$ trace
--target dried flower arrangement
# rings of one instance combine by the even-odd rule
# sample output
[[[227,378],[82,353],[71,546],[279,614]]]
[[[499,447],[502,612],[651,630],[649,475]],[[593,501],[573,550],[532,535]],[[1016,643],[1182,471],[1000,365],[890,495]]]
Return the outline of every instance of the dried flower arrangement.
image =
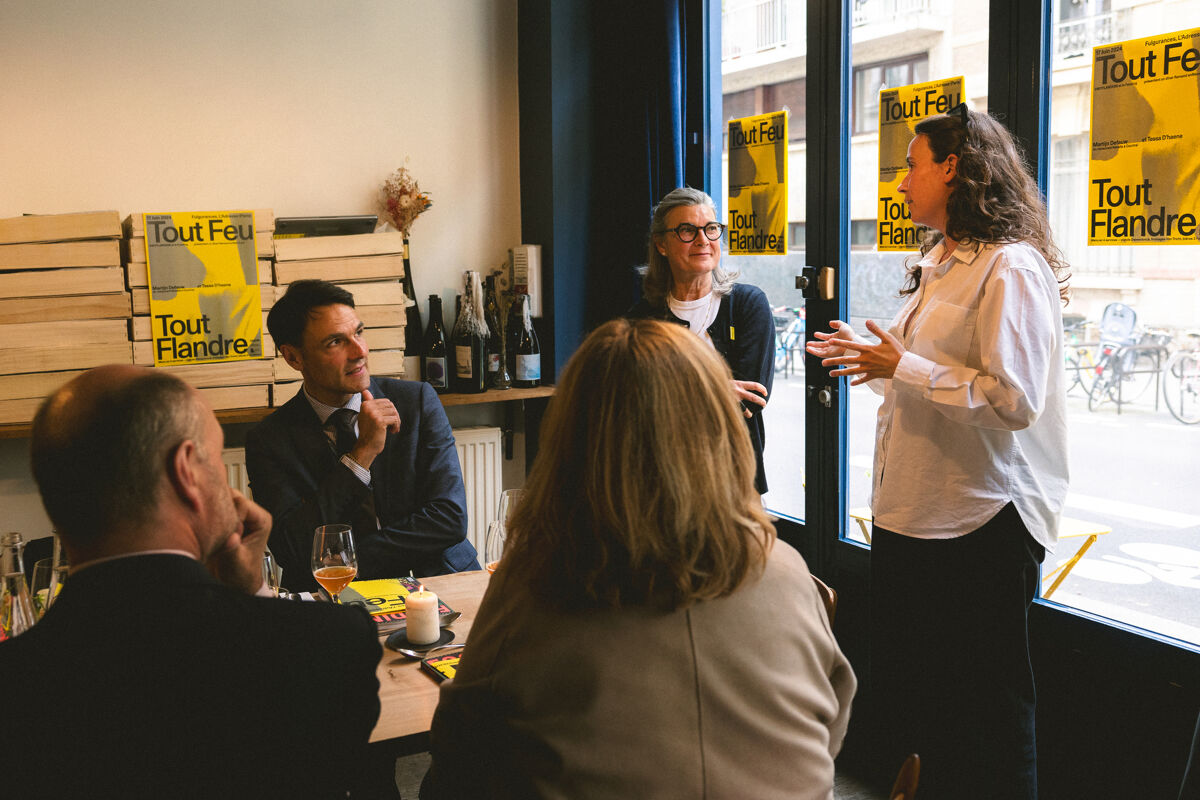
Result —
[[[418,183],[406,167],[402,166],[394,171],[385,181],[380,192],[381,210],[397,229],[407,236],[413,223],[420,214],[432,206],[432,202],[429,193],[420,191]]]

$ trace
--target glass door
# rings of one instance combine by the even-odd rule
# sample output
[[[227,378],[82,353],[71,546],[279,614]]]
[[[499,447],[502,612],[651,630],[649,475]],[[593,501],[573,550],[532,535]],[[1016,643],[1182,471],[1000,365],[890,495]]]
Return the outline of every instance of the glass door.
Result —
[[[890,250],[888,235],[900,204],[880,200],[880,92],[923,83],[963,77],[963,98],[973,110],[986,111],[988,98],[989,0],[960,0],[951,4],[933,0],[881,1],[853,3],[850,50],[849,223],[849,323],[864,336],[868,319],[886,328],[903,303],[899,291],[904,282],[907,265],[916,260],[916,250]],[[875,443],[875,419],[882,397],[866,386],[847,387],[846,520],[845,537],[857,542],[868,544],[871,514],[869,505]]]
[[[803,352],[806,320],[806,302],[794,283],[806,261],[806,207],[805,188],[807,123],[806,6],[805,0],[727,0],[722,5],[721,103],[723,121],[783,110],[788,112],[788,193],[787,252],[783,255],[724,255],[725,268],[739,272],[738,282],[753,284],[763,290],[771,304],[776,329],[773,386],[764,417],[766,440],[764,459],[768,488],[763,500],[769,510],[787,519],[802,520],[805,514],[805,361]],[[723,214],[728,208],[728,138],[723,128],[721,196],[715,198]]]

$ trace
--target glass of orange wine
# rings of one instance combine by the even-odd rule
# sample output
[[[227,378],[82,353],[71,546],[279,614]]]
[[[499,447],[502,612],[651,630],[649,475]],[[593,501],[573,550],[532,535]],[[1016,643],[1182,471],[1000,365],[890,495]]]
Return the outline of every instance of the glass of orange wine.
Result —
[[[357,558],[351,528],[348,524],[325,524],[317,527],[314,534],[311,563],[313,574],[318,583],[328,592],[335,603],[340,603],[340,594],[357,574]]]

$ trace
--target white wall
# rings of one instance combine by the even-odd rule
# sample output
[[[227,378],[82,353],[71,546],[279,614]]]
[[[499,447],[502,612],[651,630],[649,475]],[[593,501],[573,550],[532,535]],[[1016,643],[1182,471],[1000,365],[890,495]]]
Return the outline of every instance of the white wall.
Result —
[[[277,215],[374,213],[378,187],[391,171],[405,162],[435,203],[412,228],[411,253],[416,292],[423,305],[429,293],[439,293],[450,310],[464,269],[488,269],[504,260],[508,246],[520,242],[518,151],[516,0],[276,0],[189,2],[181,0],[4,0],[0,5],[0,217],[111,208],[122,213],[271,207]],[[28,538],[50,532],[25,466],[27,442],[0,442],[0,530],[23,530]]]

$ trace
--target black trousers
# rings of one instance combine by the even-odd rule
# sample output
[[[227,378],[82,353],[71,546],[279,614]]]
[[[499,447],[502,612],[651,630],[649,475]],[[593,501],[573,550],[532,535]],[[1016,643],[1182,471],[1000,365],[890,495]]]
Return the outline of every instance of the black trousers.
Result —
[[[1029,655],[1026,613],[1036,592],[1044,548],[1033,540],[1011,502],[980,528],[956,539],[914,539],[873,526],[872,545],[872,608],[871,687],[879,712],[879,756],[898,767],[907,753],[917,752],[922,760],[919,793],[920,800],[983,800],[987,798],[1032,800],[1037,797],[1034,681]]]

